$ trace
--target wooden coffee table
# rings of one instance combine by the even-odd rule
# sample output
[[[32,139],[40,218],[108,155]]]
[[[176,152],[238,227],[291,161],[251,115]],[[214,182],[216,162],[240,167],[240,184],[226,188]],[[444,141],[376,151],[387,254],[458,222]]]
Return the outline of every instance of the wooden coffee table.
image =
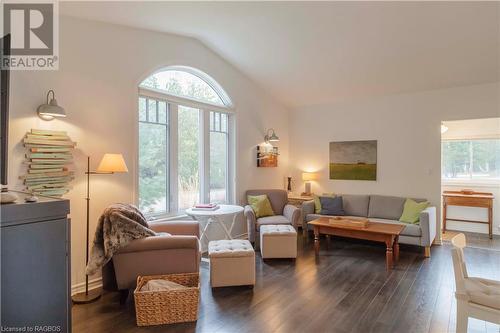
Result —
[[[381,223],[368,221],[366,226],[360,225],[359,221],[363,221],[356,219],[348,219],[336,220],[332,218],[322,217],[307,223],[314,227],[314,235],[315,255],[319,256],[319,238],[320,234],[331,235],[382,242],[386,244],[386,269],[389,270],[393,267],[394,262],[397,262],[399,258],[399,245],[398,243],[399,235],[404,228],[402,225]],[[351,225],[347,222],[350,220],[357,221]]]

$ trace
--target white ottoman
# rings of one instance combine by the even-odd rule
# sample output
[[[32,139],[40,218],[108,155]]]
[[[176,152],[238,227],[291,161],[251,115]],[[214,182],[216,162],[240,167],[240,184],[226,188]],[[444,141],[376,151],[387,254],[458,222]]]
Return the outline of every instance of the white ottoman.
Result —
[[[210,279],[212,287],[234,286],[245,285],[255,285],[255,253],[251,243],[247,240],[219,240],[209,242],[208,250],[210,261]]]
[[[262,259],[271,258],[297,258],[297,231],[290,225],[262,225],[260,228],[260,248]]]

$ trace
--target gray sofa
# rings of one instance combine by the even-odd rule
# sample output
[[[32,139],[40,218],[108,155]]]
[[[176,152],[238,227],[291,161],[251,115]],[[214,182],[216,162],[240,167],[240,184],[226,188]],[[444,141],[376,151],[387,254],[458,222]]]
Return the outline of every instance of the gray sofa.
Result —
[[[420,222],[417,224],[406,224],[399,221],[406,198],[402,197],[375,195],[347,195],[337,194],[343,197],[343,206],[346,216],[361,217],[367,217],[370,221],[394,224],[400,224],[405,226],[399,238],[399,243],[415,245],[421,246],[425,248],[425,257],[430,256],[430,248],[436,235],[436,228],[437,224],[435,207],[429,207],[420,213]],[[324,215],[315,214],[315,210],[314,201],[308,201],[303,203],[302,207],[304,219],[303,224],[303,228],[309,227],[311,229],[306,223]],[[422,199],[414,199],[417,201],[426,201]]]

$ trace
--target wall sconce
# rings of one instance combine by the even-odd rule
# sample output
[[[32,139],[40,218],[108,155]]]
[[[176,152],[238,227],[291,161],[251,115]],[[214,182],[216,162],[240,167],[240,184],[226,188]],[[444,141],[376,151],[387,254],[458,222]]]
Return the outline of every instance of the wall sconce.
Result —
[[[276,134],[274,130],[274,129],[270,128],[272,129],[268,129],[266,134],[264,138],[264,140],[266,143],[275,142],[279,142],[280,139],[279,138]]]
[[[53,90],[49,90],[47,94],[47,103],[41,105],[37,108],[37,112],[40,117],[44,120],[51,120],[57,117],[66,117],[66,113],[63,107],[58,106],[57,101],[55,98],[55,94]],[[49,101],[49,97],[52,92],[52,97]]]
[[[305,181],[305,191],[301,194],[305,196],[309,196],[312,194],[311,187],[311,183],[310,181],[316,180],[318,179],[318,175],[317,173],[306,172],[302,173],[302,180]]]

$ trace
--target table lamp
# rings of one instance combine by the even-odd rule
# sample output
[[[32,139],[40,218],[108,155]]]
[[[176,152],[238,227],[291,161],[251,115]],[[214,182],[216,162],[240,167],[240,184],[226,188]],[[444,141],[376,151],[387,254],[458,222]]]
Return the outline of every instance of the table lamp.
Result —
[[[315,180],[318,178],[318,174],[316,173],[309,172],[306,172],[302,173],[302,180],[305,181],[305,191],[301,194],[305,196],[309,196],[312,194],[311,187],[311,181]]]
[[[124,160],[122,154],[114,154],[106,153],[103,157],[96,171],[90,171],[90,155],[87,159],[87,170],[85,173],[87,176],[87,193],[86,200],[87,204],[86,211],[86,265],[88,264],[89,256],[89,222],[90,200],[90,174],[104,174],[127,173],[128,169]],[[99,289],[90,291],[88,287],[88,275],[86,275],[85,286],[85,292],[78,293],[72,296],[72,301],[77,304],[83,304],[92,302],[100,298],[101,292]]]

